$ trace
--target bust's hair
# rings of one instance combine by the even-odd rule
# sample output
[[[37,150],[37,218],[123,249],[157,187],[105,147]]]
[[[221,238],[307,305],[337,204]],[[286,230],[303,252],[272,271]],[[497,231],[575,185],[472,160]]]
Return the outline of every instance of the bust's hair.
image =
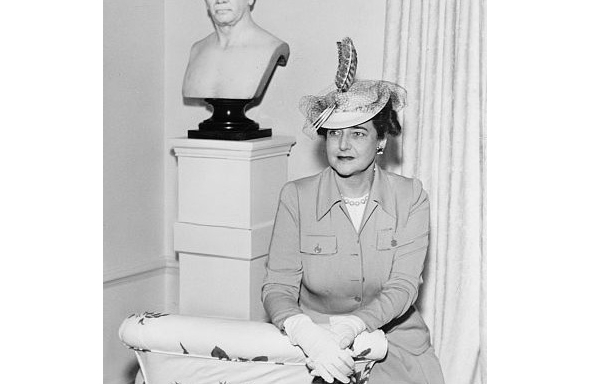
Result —
[[[389,100],[382,109],[371,119],[377,132],[377,139],[383,139],[387,133],[393,136],[398,136],[401,132],[401,126],[398,120],[397,112],[393,109]],[[317,133],[325,138],[327,133],[327,128],[320,128]]]

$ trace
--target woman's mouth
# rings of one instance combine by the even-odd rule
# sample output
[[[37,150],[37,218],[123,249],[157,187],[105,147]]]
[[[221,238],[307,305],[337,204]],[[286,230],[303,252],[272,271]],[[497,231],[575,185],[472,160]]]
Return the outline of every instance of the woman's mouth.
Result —
[[[343,161],[349,161],[354,159],[354,157],[352,156],[337,156],[338,160]]]

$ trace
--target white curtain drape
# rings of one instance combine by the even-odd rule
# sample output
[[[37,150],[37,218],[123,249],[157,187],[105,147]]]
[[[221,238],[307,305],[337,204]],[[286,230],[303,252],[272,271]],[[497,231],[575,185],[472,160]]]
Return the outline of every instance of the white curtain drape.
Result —
[[[485,163],[486,58],[485,53],[485,0],[388,0],[383,78],[404,86],[408,92],[408,104],[401,117],[403,135],[397,144],[399,150],[397,170],[407,176],[415,176],[422,180],[431,200],[431,242],[419,304],[419,308],[431,330],[433,343],[448,384],[477,384],[486,382],[486,342]]]

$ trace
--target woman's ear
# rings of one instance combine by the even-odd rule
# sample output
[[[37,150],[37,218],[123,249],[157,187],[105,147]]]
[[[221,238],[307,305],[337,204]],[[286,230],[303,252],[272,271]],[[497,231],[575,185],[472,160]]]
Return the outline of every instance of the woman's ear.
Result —
[[[377,155],[381,155],[385,152],[384,151],[386,144],[386,139],[384,138],[379,141],[376,149],[376,153]]]

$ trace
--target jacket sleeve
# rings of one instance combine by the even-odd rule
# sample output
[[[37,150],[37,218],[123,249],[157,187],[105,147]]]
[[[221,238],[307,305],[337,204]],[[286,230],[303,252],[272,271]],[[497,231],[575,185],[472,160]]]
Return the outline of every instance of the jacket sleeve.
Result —
[[[364,321],[369,331],[373,331],[379,328],[405,313],[416,301],[428,245],[429,223],[429,213],[430,207],[428,197],[419,180],[413,179],[411,202],[407,221],[403,227],[399,229],[396,236],[397,246],[396,253],[388,281],[385,282],[379,295],[352,313]]]
[[[292,183],[287,183],[281,192],[277,213],[273,230],[265,276],[262,288],[262,299],[265,310],[269,315],[273,324],[283,331],[283,322],[289,317],[298,314],[303,313],[298,304],[300,287],[303,267],[299,250],[299,223],[297,191],[296,186]]]

